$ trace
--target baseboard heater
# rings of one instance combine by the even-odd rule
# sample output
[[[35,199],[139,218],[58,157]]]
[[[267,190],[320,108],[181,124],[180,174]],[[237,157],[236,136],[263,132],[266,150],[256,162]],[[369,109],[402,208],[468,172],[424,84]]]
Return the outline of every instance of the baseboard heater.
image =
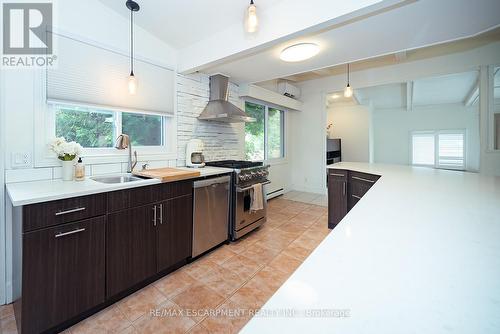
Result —
[[[273,198],[284,194],[284,189],[282,188],[275,190],[269,193],[267,193],[267,198],[268,200]]]

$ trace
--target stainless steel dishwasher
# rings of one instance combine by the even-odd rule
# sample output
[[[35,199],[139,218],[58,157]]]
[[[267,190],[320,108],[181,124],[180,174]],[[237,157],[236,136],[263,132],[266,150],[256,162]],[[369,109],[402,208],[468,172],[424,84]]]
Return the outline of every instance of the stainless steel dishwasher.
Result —
[[[221,177],[211,178],[194,182],[194,201],[193,224],[193,238],[192,257],[195,257],[216,246],[228,240],[229,236],[229,217],[230,183],[231,179],[229,175]]]

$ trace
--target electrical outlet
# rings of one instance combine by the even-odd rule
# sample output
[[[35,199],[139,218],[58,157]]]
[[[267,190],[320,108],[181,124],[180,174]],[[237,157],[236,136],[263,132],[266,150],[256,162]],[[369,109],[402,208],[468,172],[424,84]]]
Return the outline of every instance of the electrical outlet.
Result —
[[[14,152],[12,153],[11,166],[13,168],[26,168],[30,167],[32,162],[31,157],[31,153],[29,152]]]

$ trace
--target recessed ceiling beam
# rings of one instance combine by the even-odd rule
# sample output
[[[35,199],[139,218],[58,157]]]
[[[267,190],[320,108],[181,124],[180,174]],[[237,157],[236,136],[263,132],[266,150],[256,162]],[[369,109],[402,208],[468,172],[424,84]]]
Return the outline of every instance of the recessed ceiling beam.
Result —
[[[406,108],[408,112],[412,111],[413,109],[414,82],[413,81],[410,81],[406,82]]]
[[[320,76],[327,76],[331,75],[331,73],[329,69],[327,68],[322,68],[324,69],[319,69],[311,71],[311,72]]]
[[[407,53],[406,51],[403,51],[395,53],[395,57],[397,62],[405,61],[407,58]]]
[[[477,79],[476,81],[472,88],[466,96],[463,102],[466,107],[469,107],[476,103],[479,99],[479,82]]]

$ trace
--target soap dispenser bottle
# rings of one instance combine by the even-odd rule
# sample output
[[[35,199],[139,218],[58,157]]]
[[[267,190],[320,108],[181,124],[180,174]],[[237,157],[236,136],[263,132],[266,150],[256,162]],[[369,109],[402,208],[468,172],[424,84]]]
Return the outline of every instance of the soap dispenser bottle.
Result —
[[[82,159],[80,156],[77,163],[75,166],[75,180],[78,181],[83,181],[85,178],[85,166],[82,161]]]

